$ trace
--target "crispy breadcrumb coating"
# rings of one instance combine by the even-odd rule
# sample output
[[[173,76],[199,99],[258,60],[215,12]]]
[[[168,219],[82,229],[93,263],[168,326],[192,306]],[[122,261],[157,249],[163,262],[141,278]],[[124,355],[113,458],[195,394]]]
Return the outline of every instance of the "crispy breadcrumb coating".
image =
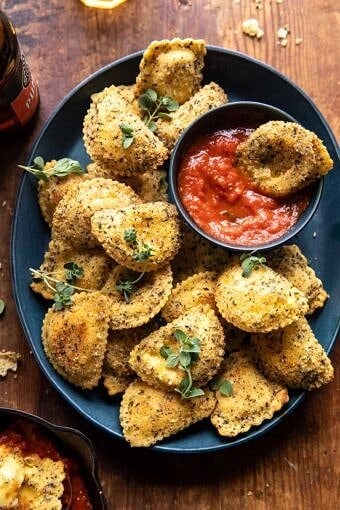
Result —
[[[202,78],[202,70],[206,53],[205,40],[183,39],[176,38],[172,40],[153,41],[144,52],[143,57],[140,63],[140,72],[136,80],[136,95],[138,96],[148,89],[152,89],[162,96],[169,96],[180,104],[184,103],[198,91]]]
[[[227,96],[222,88],[213,81],[202,88],[193,96],[189,99],[174,112],[170,114],[171,119],[160,119],[157,123],[157,127],[156,134],[170,150],[173,148],[177,140],[181,134],[196,118],[212,109],[222,105],[227,102]]]
[[[144,339],[130,352],[130,364],[140,378],[150,385],[168,390],[173,390],[179,387],[185,373],[178,367],[172,368],[168,367],[165,359],[161,356],[160,351],[163,346],[168,346],[175,352],[179,352],[180,346],[174,335],[176,329],[181,330],[188,335],[199,339],[201,352],[198,359],[191,368],[192,379],[195,386],[204,386],[215,374],[218,370],[223,358],[225,347],[225,341],[222,327],[215,313],[208,305],[193,308],[170,323],[162,327]]]
[[[327,356],[322,346],[315,337],[313,332],[305,318],[301,318],[283,329],[267,334],[257,334],[251,335],[251,343],[253,347],[260,367],[266,376],[273,380],[294,388],[301,388],[309,390],[320,387],[328,383],[333,379],[334,371],[330,360]]]
[[[83,389],[91,389],[98,385],[101,376],[104,357],[106,349],[109,321],[107,311],[109,299],[99,292],[87,293],[82,292],[72,297],[73,305],[57,312],[53,307],[49,309],[44,319],[42,329],[42,342],[47,357],[56,371],[68,381]]]
[[[268,265],[278,273],[285,277],[291,284],[304,293],[308,300],[309,309],[306,314],[311,314],[317,309],[324,306],[325,302],[329,296],[323,287],[322,281],[317,277],[314,271],[308,264],[307,258],[303,255],[300,249],[297,245],[287,245],[271,251],[266,254]]]
[[[125,439],[134,447],[148,447],[163,439],[172,435],[209,416],[213,410],[215,403],[213,392],[206,390],[203,396],[187,399],[182,399],[177,393],[168,393],[158,389],[152,388],[142,381],[138,380],[131,383],[125,392],[122,399],[120,410],[120,421],[122,426]]]
[[[217,429],[219,434],[223,436],[232,437],[237,436],[238,434],[247,432],[251,427],[260,425],[264,420],[272,418],[274,413],[279,410],[288,402],[289,398],[287,390],[284,386],[270,381],[257,369],[254,362],[246,349],[243,349],[229,354],[224,363],[222,369],[219,374],[219,380],[223,381],[226,380],[230,382],[232,386],[232,396],[224,396],[220,391],[216,390],[217,405],[211,416],[211,422]]]
[[[94,214],[91,221],[93,233],[108,254],[118,263],[133,270],[143,272],[153,271],[167,264],[176,254],[179,248],[179,238],[180,240],[178,213],[174,205],[163,202],[154,202],[125,207],[118,210],[112,210],[108,209]],[[128,231],[136,232],[136,242],[131,242],[125,238]],[[147,257],[137,255],[148,249],[152,250]]]
[[[288,280],[266,266],[261,266],[253,270],[248,277],[242,277],[242,267],[234,260],[224,271],[217,281],[215,299],[219,311],[226,321],[247,332],[267,332],[281,328],[293,322],[306,313],[308,309],[307,300],[303,293],[290,284]]]
[[[271,196],[285,196],[306,186],[320,177],[327,174],[334,166],[326,148],[316,134],[293,122],[271,121],[260,126],[243,142],[239,145],[236,151],[236,163],[239,168],[244,171],[257,186],[260,191]]]

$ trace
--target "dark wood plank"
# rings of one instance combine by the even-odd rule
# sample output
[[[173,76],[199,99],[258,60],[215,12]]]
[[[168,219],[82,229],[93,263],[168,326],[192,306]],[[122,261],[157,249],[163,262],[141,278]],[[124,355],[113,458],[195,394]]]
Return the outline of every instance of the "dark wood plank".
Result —
[[[17,377],[12,374],[0,382],[0,404],[35,412],[57,423],[72,425],[87,433],[94,443],[99,457],[100,473],[110,510],[197,508],[201,510],[218,510],[226,508],[263,510],[332,509],[337,505],[339,498],[337,478],[339,431],[337,424],[339,401],[339,378],[326,388],[308,395],[301,407],[276,429],[257,441],[240,448],[205,456],[167,456],[145,451],[132,450],[97,430],[77,415],[45,380],[30,353],[17,317],[11,292],[9,258],[10,225],[19,175],[16,164],[24,161],[38,131],[58,103],[73,86],[106,63],[147,46],[151,40],[179,36],[204,37],[207,42],[245,52],[274,66],[292,79],[312,97],[330,124],[336,136],[340,136],[339,105],[336,64],[339,59],[339,48],[335,44],[337,5],[329,0],[283,0],[280,5],[274,0],[253,1],[215,0],[150,0],[146,2],[129,0],[114,11],[103,11],[87,8],[78,0],[52,0],[45,2],[34,0],[7,0],[0,2],[15,24],[32,71],[39,81],[41,96],[41,106],[37,124],[32,132],[0,140],[1,169],[0,210],[1,241],[0,246],[0,293],[7,303],[6,312],[0,320],[0,348],[13,349],[23,354]],[[260,41],[251,39],[241,33],[241,22],[250,17],[257,17],[266,34]],[[287,47],[277,45],[277,29],[285,24],[290,28]],[[331,355],[335,366],[339,363],[340,349],[338,344]],[[295,44],[296,38],[302,38],[301,44]]]

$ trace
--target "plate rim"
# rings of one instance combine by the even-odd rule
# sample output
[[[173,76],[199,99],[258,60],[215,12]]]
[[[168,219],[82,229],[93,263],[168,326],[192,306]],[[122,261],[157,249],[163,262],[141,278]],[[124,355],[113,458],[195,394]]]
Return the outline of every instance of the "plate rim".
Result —
[[[99,423],[87,412],[82,409],[77,402],[73,401],[66,391],[58,385],[58,381],[51,380],[47,369],[40,358],[34,343],[30,338],[28,325],[23,311],[18,293],[18,282],[15,267],[14,247],[17,234],[19,218],[18,207],[28,175],[24,174],[21,177],[15,199],[10,241],[10,270],[13,295],[20,322],[28,342],[34,354],[35,359],[39,367],[49,382],[56,390],[76,411],[93,425],[111,436],[126,442],[122,434],[107,428],[107,426]],[[183,449],[179,447],[157,444],[147,449],[159,453],[192,454],[209,453],[236,447],[257,439],[278,425],[301,404],[307,392],[300,389],[299,394],[289,408],[283,410],[279,415],[275,415],[261,424],[261,430],[256,431],[255,437],[248,437],[249,431],[237,439],[218,445]],[[237,57],[259,66],[273,73],[300,93],[317,115],[331,140],[336,154],[339,160],[340,149],[335,137],[327,121],[310,96],[300,87],[273,66],[239,51],[231,50],[215,45],[206,45],[207,50],[211,52],[222,53],[232,57]],[[37,147],[50,125],[68,101],[81,89],[94,79],[117,65],[141,56],[145,50],[139,50],[111,62],[100,68],[81,81],[66,94],[48,117],[37,136],[28,155],[26,165],[30,164]],[[340,316],[335,326],[333,335],[326,350],[327,354],[332,350],[340,329]]]

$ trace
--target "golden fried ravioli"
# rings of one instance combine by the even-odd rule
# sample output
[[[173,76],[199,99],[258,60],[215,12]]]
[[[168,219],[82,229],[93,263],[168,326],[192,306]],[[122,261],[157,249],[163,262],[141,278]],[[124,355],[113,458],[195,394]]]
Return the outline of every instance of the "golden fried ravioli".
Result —
[[[49,244],[48,250],[45,254],[43,262],[39,269],[48,273],[53,273],[52,277],[60,281],[67,282],[68,271],[64,266],[73,262],[83,270],[83,277],[72,280],[72,284],[83,289],[100,290],[107,278],[114,263],[110,257],[100,248],[86,249],[78,250],[67,245],[64,241],[52,239]],[[46,299],[53,299],[55,292],[42,281],[39,282],[33,281],[30,286],[34,291],[40,294]]]
[[[198,91],[202,78],[202,70],[204,63],[204,57],[206,53],[205,40],[181,39],[176,38],[172,40],[153,41],[144,52],[140,65],[140,72],[136,80],[136,95],[138,96],[148,89],[152,89],[162,96],[169,96],[180,104],[184,103]]]
[[[233,437],[246,432],[253,426],[259,426],[264,420],[272,418],[274,413],[282,408],[289,400],[287,389],[280,384],[269,381],[256,367],[254,362],[246,350],[241,350],[229,354],[223,364],[223,367],[219,374],[219,381],[227,381],[231,382],[232,392],[230,396],[224,395],[218,390],[216,391],[217,405],[211,416],[211,422],[217,429],[220,435],[228,437]]]
[[[297,245],[283,246],[266,254],[268,265],[278,273],[285,277],[291,284],[304,293],[308,300],[309,309],[306,314],[311,314],[318,308],[323,307],[328,295],[324,288],[321,280],[317,278],[313,269],[309,266],[306,258],[302,253],[300,249]]]
[[[170,265],[168,264],[157,270],[146,273],[137,273],[121,266],[116,266],[110,274],[105,284],[100,291],[108,297],[108,310],[110,318],[110,327],[115,330],[134,328],[145,324],[159,312],[167,300],[171,292],[172,286],[172,273]]]
[[[301,318],[283,329],[267,334],[255,334],[251,336],[251,343],[253,347],[260,367],[266,376],[273,380],[294,388],[301,388],[309,390],[320,387],[328,383],[333,379],[334,371],[330,360],[327,356],[322,346],[315,337],[313,332],[305,318]]]
[[[58,311],[53,307],[49,309],[44,319],[42,329],[42,342],[47,357],[57,372],[68,381],[83,389],[91,389],[97,385],[101,376],[104,357],[106,349],[109,323],[107,311],[107,298],[99,292],[88,293],[82,292],[71,297],[73,304],[65,309]]]
[[[142,380],[154,387],[158,387],[167,390],[174,390],[179,387],[185,375],[184,371],[178,367],[170,368],[160,352],[163,346],[170,347],[175,354],[180,352],[180,344],[174,335],[176,330],[181,330],[188,336],[200,339],[200,348],[199,359],[193,363],[191,370],[194,385],[200,387],[205,385],[215,374],[218,370],[222,361],[225,349],[225,341],[222,327],[215,313],[208,305],[191,309],[186,314],[182,315],[145,338],[130,353],[130,365]]]
[[[54,213],[52,227],[52,237],[62,240],[74,247],[79,248],[85,247],[90,248],[98,246],[99,243],[91,231],[91,217],[97,211],[108,209],[115,209],[129,205],[141,203],[141,201],[137,194],[129,187],[116,181],[109,179],[97,178],[88,180],[78,185],[60,201]]]
[[[212,308],[216,310],[215,298],[214,298],[217,274],[213,272],[201,272],[190,277],[177,284],[173,290],[161,312],[162,317],[169,323],[192,308],[196,306],[207,304]]]
[[[170,150],[172,149],[181,134],[196,118],[212,109],[222,105],[227,102],[227,97],[224,91],[220,86],[213,82],[211,82],[198,91],[197,93],[182,105],[174,112],[170,114],[171,120],[162,118],[157,123],[157,127],[156,134]]]
[[[271,121],[260,126],[242,143],[238,147],[236,151],[236,163],[239,168],[246,173],[262,192],[271,196],[283,196],[296,191],[306,186],[320,177],[328,173],[334,166],[326,148],[316,134],[293,122]]]
[[[118,210],[103,210],[93,215],[92,220],[92,231],[107,253],[118,263],[132,270],[143,272],[153,271],[166,264],[174,257],[179,248],[179,223],[177,210],[174,205],[163,202],[155,202],[125,207]]]
[[[235,261],[227,267],[217,280],[216,292],[215,297],[218,310],[226,321],[247,332],[267,332],[281,328],[293,322],[305,314],[308,309],[307,299],[303,293],[297,289],[286,279],[268,267],[261,266],[253,270],[248,277],[242,276],[242,267]]]
[[[120,421],[122,426],[125,439],[134,447],[148,447],[163,439],[172,435],[209,416],[213,410],[215,403],[213,392],[206,390],[203,396],[187,399],[182,399],[177,393],[168,393],[158,389],[152,388],[140,380],[136,380],[130,384],[123,396],[120,409]]]

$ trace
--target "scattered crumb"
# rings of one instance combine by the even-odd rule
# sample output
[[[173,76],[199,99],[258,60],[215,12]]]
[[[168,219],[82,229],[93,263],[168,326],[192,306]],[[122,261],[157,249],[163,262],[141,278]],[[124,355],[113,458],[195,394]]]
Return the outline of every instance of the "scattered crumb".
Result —
[[[240,0],[234,0],[234,4],[240,4]]]
[[[0,270],[2,270],[2,262],[0,262]]]
[[[298,37],[298,38],[295,39],[295,45],[300,45],[303,41],[303,39]]]
[[[247,494],[247,496],[252,496],[253,495],[253,491],[248,491]]]
[[[292,469],[293,469],[297,472],[298,470],[297,466],[291,462],[285,457],[284,459]]]
[[[277,5],[278,4],[282,4],[283,2],[283,0],[276,0]]]
[[[8,371],[11,370],[14,372],[17,370],[17,363],[21,356],[19,354],[12,351],[6,351],[2,350],[4,351],[0,351],[0,374],[1,378],[6,376]]]
[[[266,483],[265,486],[266,487],[268,488],[270,485],[269,483]]]
[[[254,18],[251,18],[244,21],[243,20],[242,27],[242,32],[247,35],[251,37],[255,37],[258,39],[262,38],[264,34],[264,32],[260,26],[258,20]]]
[[[317,232],[313,232],[313,238],[316,238],[317,236]]]
[[[290,32],[287,26],[282,26],[284,27],[280,27],[277,32],[278,42],[281,46],[287,46],[288,40],[288,36]]]
[[[7,200],[4,200],[2,203],[2,207],[5,207],[7,203]]]

